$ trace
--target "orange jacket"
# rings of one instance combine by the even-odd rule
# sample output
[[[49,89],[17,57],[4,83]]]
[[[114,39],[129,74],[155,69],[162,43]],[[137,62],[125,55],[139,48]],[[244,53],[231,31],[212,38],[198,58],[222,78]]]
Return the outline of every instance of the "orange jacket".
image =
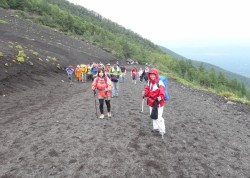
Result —
[[[75,70],[75,74],[78,79],[80,80],[81,78],[81,69],[77,67]]]
[[[110,73],[111,66],[110,68],[110,66],[106,66],[106,72]]]

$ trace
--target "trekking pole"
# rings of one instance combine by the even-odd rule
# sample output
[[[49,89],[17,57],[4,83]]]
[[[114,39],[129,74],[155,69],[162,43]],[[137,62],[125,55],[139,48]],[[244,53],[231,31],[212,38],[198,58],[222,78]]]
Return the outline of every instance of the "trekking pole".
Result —
[[[144,103],[144,97],[143,95],[142,104],[142,108],[141,112],[143,113]]]
[[[97,117],[97,112],[96,99],[95,94],[96,96],[96,92],[97,91],[93,90],[94,94],[95,105],[96,115]]]

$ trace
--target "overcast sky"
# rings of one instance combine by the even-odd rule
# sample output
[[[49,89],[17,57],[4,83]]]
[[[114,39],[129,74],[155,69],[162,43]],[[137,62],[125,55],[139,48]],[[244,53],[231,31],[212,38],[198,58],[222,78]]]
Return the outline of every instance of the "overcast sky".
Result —
[[[250,15],[250,0],[69,0],[69,1],[94,11],[107,18],[137,33],[143,37],[157,44],[165,47],[187,58],[207,62],[219,66],[227,70],[250,77]]]
[[[90,10],[92,10],[109,19],[137,33],[155,43],[167,47],[173,47],[183,45],[188,45],[192,42],[192,45],[208,45],[212,43],[216,40],[216,44],[233,41],[237,43],[247,43],[250,38],[250,24],[249,19],[250,15],[249,4],[249,0],[125,0],[69,0],[69,1],[79,5],[81,5]]]

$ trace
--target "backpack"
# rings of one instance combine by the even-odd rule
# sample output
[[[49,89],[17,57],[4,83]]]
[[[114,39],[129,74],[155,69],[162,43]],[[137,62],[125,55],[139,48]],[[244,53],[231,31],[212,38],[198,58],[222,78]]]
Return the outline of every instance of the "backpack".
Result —
[[[167,77],[163,76],[159,76],[159,80],[161,80],[163,83],[165,87],[165,96],[164,100],[167,101],[169,100],[169,98],[167,86]],[[157,82],[157,86],[159,89],[159,81]],[[149,86],[151,84],[150,80],[149,82]]]
[[[125,73],[123,72],[125,72],[125,67],[123,65],[121,68],[120,66],[121,72]]]
[[[148,81],[148,70],[147,72],[144,70],[141,76],[143,77],[141,78],[144,78],[145,81]],[[141,80],[142,80],[143,79],[141,79]]]

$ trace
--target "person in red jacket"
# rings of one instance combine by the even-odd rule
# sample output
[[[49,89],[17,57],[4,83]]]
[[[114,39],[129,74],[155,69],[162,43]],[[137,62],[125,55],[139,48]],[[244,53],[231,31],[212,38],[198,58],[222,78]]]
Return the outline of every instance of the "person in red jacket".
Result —
[[[131,71],[132,82],[135,84],[136,84],[136,79],[137,71],[136,67],[133,67]]]
[[[152,119],[153,121],[153,128],[152,132],[160,132],[161,135],[162,133],[162,137],[165,133],[165,122],[163,117],[162,117],[164,105],[165,92],[165,88],[164,84],[159,78],[158,70],[154,68],[152,68],[148,73],[148,79],[149,81],[145,87],[143,93],[142,91],[142,96],[145,97],[147,97],[147,103],[150,109],[150,114],[152,117],[152,112],[155,106],[156,108],[156,112],[158,108],[158,114],[157,118]]]
[[[99,104],[100,112],[101,114],[99,118],[102,119],[104,118],[104,109],[103,111],[104,102],[104,100],[107,106],[107,110],[108,112],[107,114],[110,119],[111,117],[111,111],[110,113],[111,107],[110,101],[111,97],[111,91],[112,87],[111,80],[106,76],[105,75],[105,70],[102,68],[101,67],[98,71],[97,76],[94,80],[92,84],[92,90],[94,90],[95,95],[96,93],[96,89],[98,90],[98,94]]]

